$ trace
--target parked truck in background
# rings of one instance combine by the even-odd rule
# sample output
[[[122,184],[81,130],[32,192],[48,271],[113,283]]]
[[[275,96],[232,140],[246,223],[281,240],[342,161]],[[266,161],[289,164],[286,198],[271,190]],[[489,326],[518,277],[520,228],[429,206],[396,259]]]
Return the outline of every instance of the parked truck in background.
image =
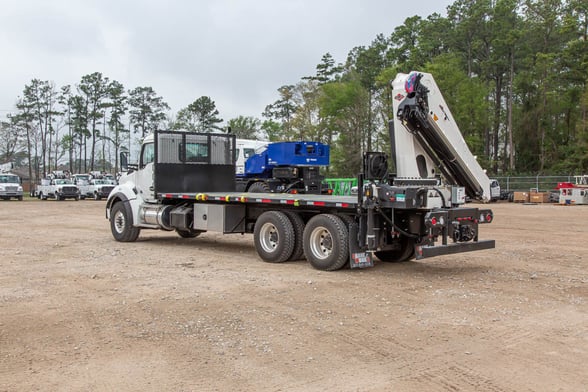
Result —
[[[74,174],[70,176],[72,182],[79,188],[80,197],[82,200],[88,197],[92,197],[93,193],[92,190],[92,186],[90,185],[90,181],[91,177],[90,174],[84,174],[78,173],[80,174]]]
[[[40,183],[36,185],[34,195],[35,196],[42,200],[46,200],[50,198],[58,200],[64,200],[69,199],[80,200],[81,196],[79,188],[73,182],[68,174],[62,171],[54,171],[47,176],[47,178],[42,179]]]
[[[4,200],[8,200],[12,198],[19,200],[23,200],[23,191],[22,184],[21,180],[19,176],[11,172],[13,165],[10,161],[9,163],[1,164],[0,167],[0,198]]]
[[[90,198],[96,200],[100,200],[107,197],[116,184],[113,174],[105,173],[99,171],[95,171],[87,174],[74,174],[70,177],[74,184],[79,188],[81,199]]]
[[[493,222],[493,212],[489,209],[465,205],[465,196],[484,201],[490,200],[490,181],[467,147],[432,76],[427,73],[398,74],[393,83],[394,117],[390,124],[392,155],[399,175],[391,176],[388,172],[388,154],[368,151],[364,156],[363,171],[358,176],[358,194],[354,196],[236,192],[234,179],[236,140],[234,136],[223,134],[199,134],[159,131],[144,139],[138,165],[130,167],[110,194],[106,204],[106,214],[114,240],[125,242],[135,241],[143,229],[174,231],[183,238],[196,237],[207,230],[225,233],[252,233],[255,247],[260,258],[268,263],[305,258],[318,270],[335,270],[347,265],[354,267],[367,267],[373,265],[373,257],[390,262],[494,248],[494,240],[480,240],[480,225]],[[121,155],[121,167],[126,167],[126,155]]]
[[[588,175],[579,175],[575,177],[575,183],[559,183],[557,187],[559,191],[559,197],[557,201],[559,204],[566,205],[584,205],[588,204]]]
[[[95,200],[100,200],[104,198],[107,198],[110,193],[115,186],[109,179],[102,178],[102,179],[95,178],[90,180],[90,196]]]

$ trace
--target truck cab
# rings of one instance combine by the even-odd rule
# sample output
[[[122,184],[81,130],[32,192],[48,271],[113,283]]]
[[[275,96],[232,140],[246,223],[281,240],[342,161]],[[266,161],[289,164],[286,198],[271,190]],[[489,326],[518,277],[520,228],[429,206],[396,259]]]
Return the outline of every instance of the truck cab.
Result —
[[[236,139],[236,156],[235,169],[236,175],[241,175],[245,173],[245,164],[248,159],[252,156],[264,149],[270,142],[266,141],[253,140],[243,139]]]
[[[10,173],[0,173],[0,198],[4,200],[8,200],[12,198],[19,200],[23,200],[23,190],[20,177],[18,175]]]

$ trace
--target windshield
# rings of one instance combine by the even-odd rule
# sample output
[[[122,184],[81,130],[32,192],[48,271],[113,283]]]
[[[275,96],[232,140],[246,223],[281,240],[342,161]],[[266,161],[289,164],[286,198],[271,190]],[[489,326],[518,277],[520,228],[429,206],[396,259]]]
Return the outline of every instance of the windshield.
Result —
[[[58,185],[71,184],[71,181],[67,179],[57,179],[56,181],[55,179],[55,184]]]
[[[18,176],[14,175],[0,175],[0,183],[20,183],[20,180]]]

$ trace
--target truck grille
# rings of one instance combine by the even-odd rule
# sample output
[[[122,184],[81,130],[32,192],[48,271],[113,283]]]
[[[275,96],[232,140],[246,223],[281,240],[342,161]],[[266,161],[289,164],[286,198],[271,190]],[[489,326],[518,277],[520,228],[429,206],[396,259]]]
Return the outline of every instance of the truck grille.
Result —
[[[103,186],[102,189],[102,195],[107,197],[114,188],[114,186]]]
[[[5,188],[6,192],[16,192],[18,188],[17,186],[6,186]]]
[[[78,190],[77,187],[73,186],[64,186],[62,189],[62,193],[65,194],[76,194]]]

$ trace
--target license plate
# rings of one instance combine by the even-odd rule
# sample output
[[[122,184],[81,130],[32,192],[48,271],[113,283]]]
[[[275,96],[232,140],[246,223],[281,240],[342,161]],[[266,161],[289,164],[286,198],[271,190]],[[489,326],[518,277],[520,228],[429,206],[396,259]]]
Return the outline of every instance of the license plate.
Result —
[[[350,253],[350,260],[351,268],[364,268],[373,267],[373,265],[372,254],[368,252],[357,252],[355,253]]]

